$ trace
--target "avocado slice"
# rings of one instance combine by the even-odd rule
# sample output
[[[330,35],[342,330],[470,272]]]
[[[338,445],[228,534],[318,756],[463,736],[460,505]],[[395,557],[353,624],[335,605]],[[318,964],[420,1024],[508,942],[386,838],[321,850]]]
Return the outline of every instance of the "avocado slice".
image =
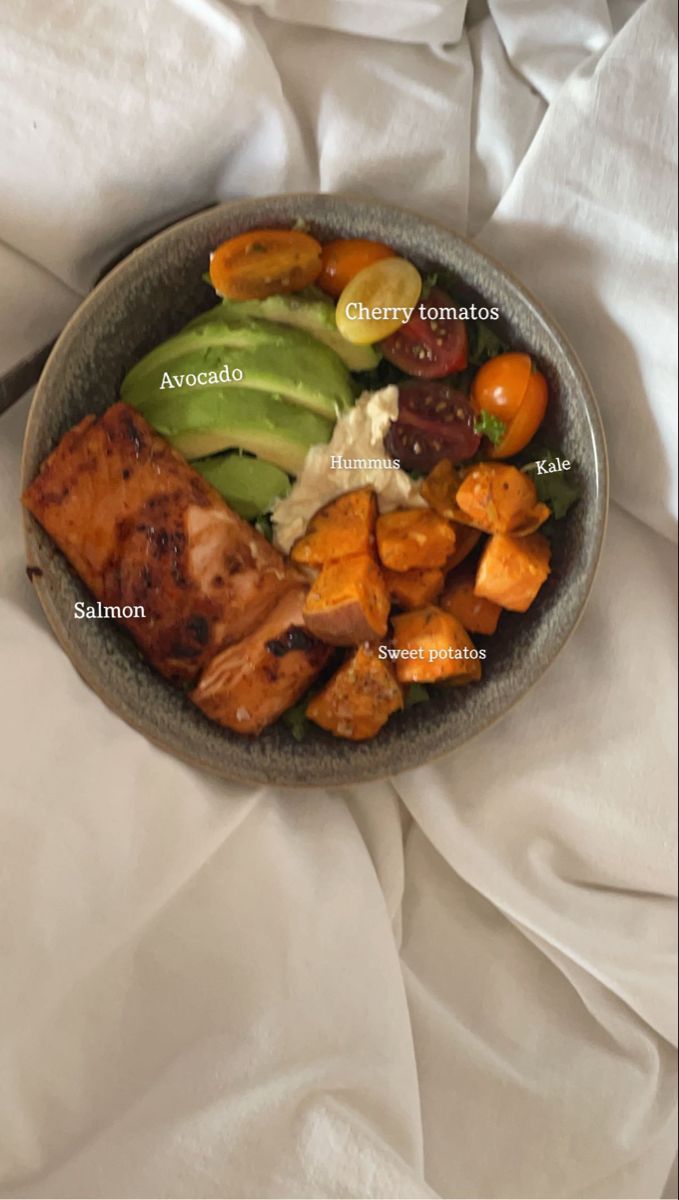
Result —
[[[122,383],[121,399],[137,408],[154,396],[193,395],[237,387],[275,394],[332,421],[353,403],[355,389],[347,368],[337,354],[306,332],[265,321],[231,318],[221,313],[220,305],[153,350],[129,371]],[[223,379],[209,383],[205,377],[218,375],[227,364],[231,371],[239,367],[244,377],[230,384]],[[192,377],[190,388],[186,384],[186,376]],[[203,382],[196,384],[196,379],[200,374]]]
[[[291,475],[296,475],[301,469],[308,449],[313,445],[329,441],[334,426],[331,421],[272,395],[245,388],[228,387],[224,388],[195,389],[189,393],[172,391],[153,394],[139,409],[152,426],[189,459],[200,459],[230,449],[240,449],[261,457]]]
[[[261,300],[239,301],[223,300],[220,307],[228,318],[258,318],[296,328],[306,331],[335,351],[350,370],[358,372],[372,370],[379,364],[380,356],[372,345],[353,345],[337,330],[334,303],[318,289],[307,289],[290,295],[276,294]]]
[[[288,494],[291,486],[288,475],[277,466],[264,460],[236,453],[229,453],[195,461],[192,465],[223,497],[234,510],[248,520],[252,520],[270,510],[275,500]]]

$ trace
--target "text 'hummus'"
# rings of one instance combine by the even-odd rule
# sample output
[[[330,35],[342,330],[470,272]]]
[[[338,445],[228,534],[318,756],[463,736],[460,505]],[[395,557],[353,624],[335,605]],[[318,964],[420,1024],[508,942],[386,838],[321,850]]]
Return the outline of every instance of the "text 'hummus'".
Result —
[[[403,507],[425,507],[417,486],[404,470],[371,466],[343,469],[332,468],[332,460],[376,460],[389,458],[384,445],[384,438],[392,421],[397,420],[399,401],[398,387],[392,385],[372,393],[364,392],[353,408],[338,419],[330,442],[312,447],[307,454],[303,468],[288,496],[277,502],[272,513],[275,544],[284,552],[288,552],[295,540],[303,535],[313,514],[335,497],[353,489],[369,486],[377,493],[379,512],[386,512]]]

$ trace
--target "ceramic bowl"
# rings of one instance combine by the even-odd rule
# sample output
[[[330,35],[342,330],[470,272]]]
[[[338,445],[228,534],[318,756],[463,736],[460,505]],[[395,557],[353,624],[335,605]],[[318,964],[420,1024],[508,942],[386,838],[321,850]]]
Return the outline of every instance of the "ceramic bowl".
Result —
[[[503,268],[460,237],[410,213],[383,205],[326,195],[289,195],[225,203],[182,221],[142,245],[117,266],[84,301],[56,343],[37,388],[26,429],[22,478],[25,487],[61,436],[87,413],[101,413],[116,400],[124,374],[141,356],[215,301],[212,291],[203,281],[210,250],[227,237],[257,226],[289,226],[301,217],[322,241],[344,235],[386,241],[425,273],[444,268],[458,276],[458,298],[500,308],[499,330],[514,348],[530,351],[549,380],[550,404],[540,439],[569,459],[583,495],[560,526],[554,545],[552,575],[527,615],[504,613],[497,633],[489,642],[482,683],[463,688],[439,690],[433,699],[394,716],[376,738],[364,744],[338,740],[315,728],[303,742],[296,742],[287,726],[278,723],[256,739],[240,737],[212,723],[143,661],[131,640],[111,622],[74,620],[74,603],[89,596],[40,526],[25,514],[27,560],[40,601],[57,638],[85,681],[119,716],[168,753],[232,780],[293,786],[344,785],[398,773],[449,752],[500,718],[549,667],[575,626],[590,593],[604,534],[607,503],[606,451],[600,418],[589,384],[568,341],[536,301]]]

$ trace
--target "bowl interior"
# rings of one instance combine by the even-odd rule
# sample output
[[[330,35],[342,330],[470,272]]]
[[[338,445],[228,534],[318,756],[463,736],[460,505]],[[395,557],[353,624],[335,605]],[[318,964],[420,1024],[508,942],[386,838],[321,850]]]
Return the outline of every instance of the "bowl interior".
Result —
[[[430,703],[418,705],[394,717],[375,739],[364,744],[339,741],[315,728],[303,742],[296,742],[287,727],[277,724],[254,740],[229,733],[206,719],[190,702],[146,665],[131,640],[111,622],[74,620],[74,602],[87,598],[87,592],[35,520],[25,515],[28,564],[42,571],[33,581],[54,631],[80,673],[107,704],[151,740],[184,759],[235,780],[293,785],[340,785],[392,774],[415,766],[452,749],[499,718],[543,673],[572,631],[588,595],[601,548],[607,501],[606,455],[600,419],[591,390],[570,346],[538,304],[507,273],[466,241],[403,210],[330,196],[295,195],[225,203],[179,223],[130,254],[90,295],[67,326],[48,361],[31,408],[24,447],[23,482],[25,487],[61,436],[87,413],[100,413],[116,401],[123,375],[141,356],[215,301],[213,292],[203,281],[210,249],[229,236],[257,225],[289,227],[300,216],[322,241],[339,236],[367,237],[386,241],[426,273],[445,268],[459,278],[458,299],[497,306],[502,317],[494,326],[515,349],[528,349],[550,381],[550,406],[539,438],[569,459],[583,496],[557,530],[551,577],[526,615],[504,613],[497,634],[483,643],[488,651],[482,683],[462,689],[442,689]]]

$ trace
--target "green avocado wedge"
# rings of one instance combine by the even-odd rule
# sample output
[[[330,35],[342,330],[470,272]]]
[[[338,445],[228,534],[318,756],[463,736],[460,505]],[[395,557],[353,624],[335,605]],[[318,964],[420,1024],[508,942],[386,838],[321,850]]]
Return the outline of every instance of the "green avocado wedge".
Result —
[[[223,300],[220,307],[227,318],[257,318],[296,328],[307,332],[336,352],[350,370],[358,372],[373,370],[378,364],[381,358],[372,345],[353,345],[337,330],[334,303],[318,289],[310,288],[294,294],[276,294],[262,300],[240,301]]]
[[[235,511],[248,520],[252,520],[269,511],[277,499],[288,494],[291,484],[287,474],[277,466],[264,460],[236,453],[228,453],[194,461],[192,465],[222,496]]]
[[[191,394],[218,392],[234,387],[278,395],[300,407],[333,421],[354,402],[355,390],[350,374],[338,355],[307,332],[266,321],[233,318],[223,315],[220,306],[192,322],[183,331],[154,349],[128,372],[122,384],[121,399],[137,408],[157,397],[169,397],[190,388]],[[232,379],[225,378],[225,367]]]
[[[290,475],[296,475],[301,469],[310,446],[329,441],[333,427],[333,422],[272,395],[242,387],[227,387],[164,392],[152,395],[144,404],[135,405],[152,426],[189,460],[199,459],[231,449],[239,449],[258,456]]]

